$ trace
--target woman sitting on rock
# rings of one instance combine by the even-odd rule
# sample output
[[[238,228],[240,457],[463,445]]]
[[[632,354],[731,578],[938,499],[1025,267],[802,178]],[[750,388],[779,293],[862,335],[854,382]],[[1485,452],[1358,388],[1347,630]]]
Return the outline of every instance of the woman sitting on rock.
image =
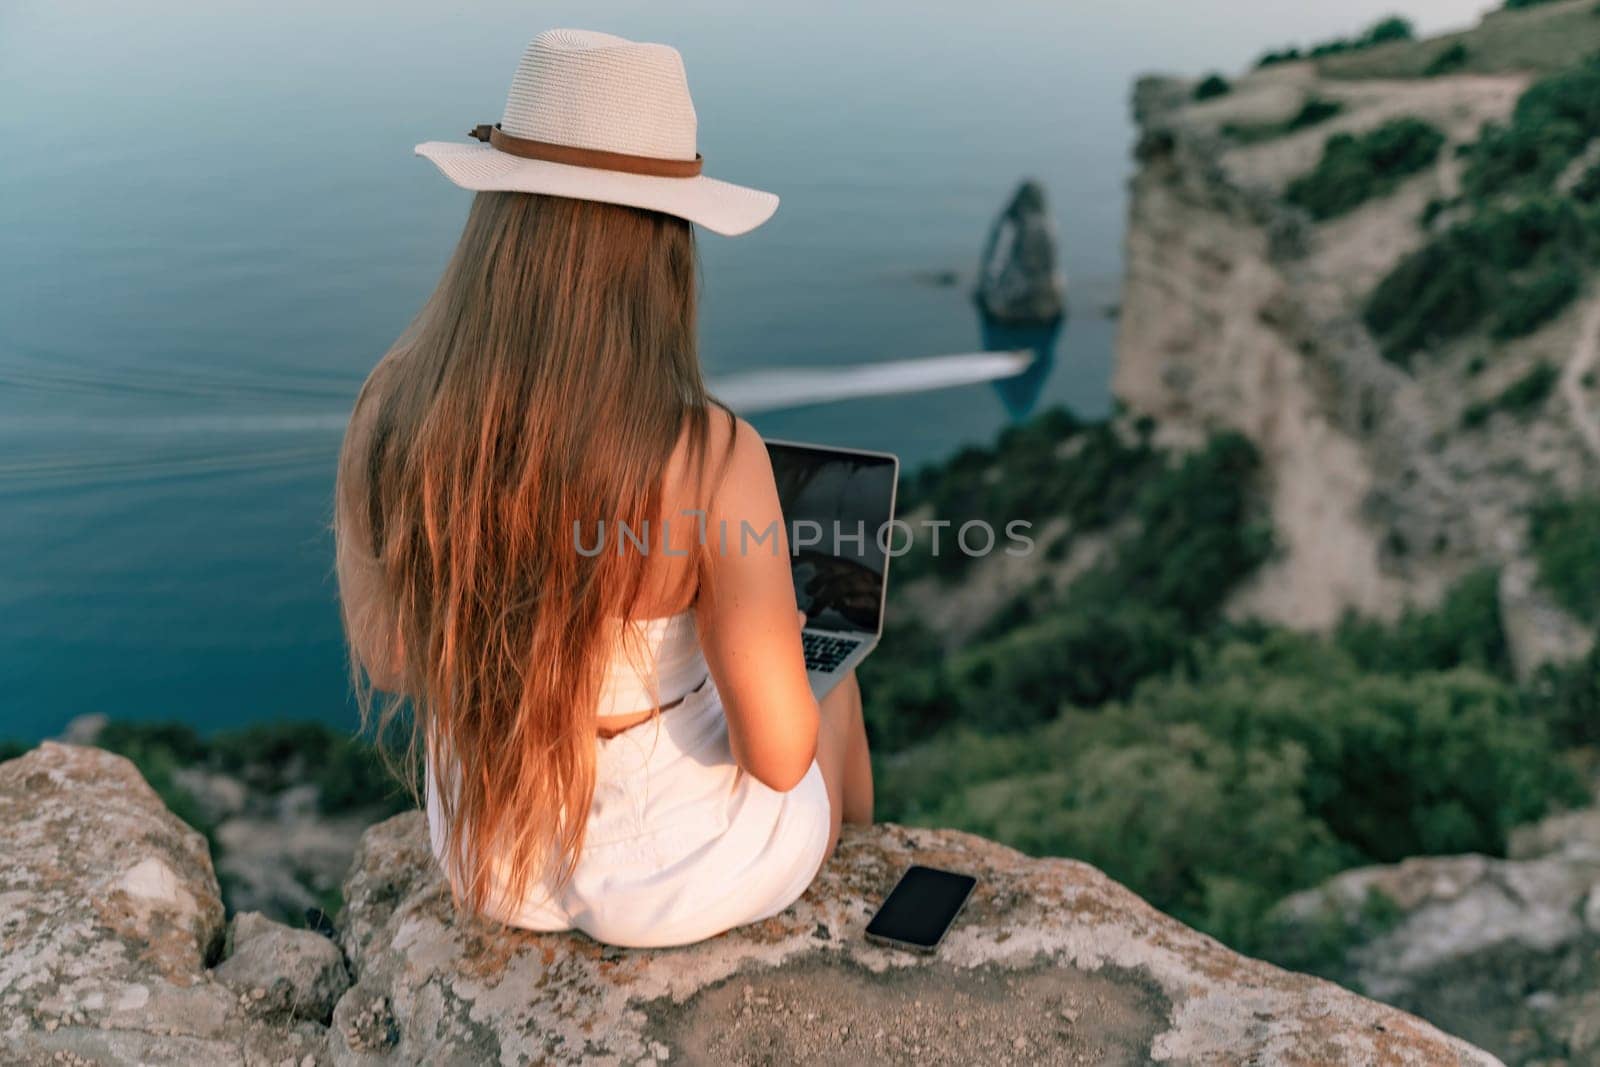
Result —
[[[776,210],[776,196],[704,178],[681,56],[672,47],[559,29],[536,37],[516,73],[501,123],[476,129],[477,142],[423,144],[416,149],[457,185],[476,191],[461,240],[430,300],[362,387],[340,455],[335,520],[340,596],[358,695],[382,729],[403,715],[423,765],[431,840],[462,909],[540,932],[579,929],[604,942],[630,946],[682,945],[782,911],[803,893],[834,846],[841,820],[871,821],[872,783],[858,689],[852,676],[818,704],[808,684],[786,542],[743,551],[720,545],[715,530],[783,528],[770,460],[757,432],[707,395],[697,356],[695,222],[729,236],[752,230]],[[373,707],[373,688],[400,695]]]

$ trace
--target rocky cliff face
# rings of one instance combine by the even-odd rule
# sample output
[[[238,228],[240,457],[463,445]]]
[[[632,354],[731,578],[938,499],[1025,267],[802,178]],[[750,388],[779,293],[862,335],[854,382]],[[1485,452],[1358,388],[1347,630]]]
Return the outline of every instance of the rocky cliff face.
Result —
[[[718,1062],[915,1063],[1297,1063],[1491,1064],[1494,1058],[1403,1012],[1236,954],[1154,910],[1092,868],[1069,860],[1034,860],[971,835],[883,826],[848,833],[837,855],[804,899],[778,917],[689,948],[656,952],[611,950],[577,935],[501,934],[456,917],[427,848],[421,816],[401,815],[369,830],[347,884],[341,943],[247,913],[226,923],[203,840],[166,811],[127,761],[92,748],[50,744],[0,766],[0,810],[12,847],[0,881],[0,1061],[19,1064],[405,1064]],[[861,931],[876,903],[912,860],[972,871],[981,886],[944,947],[932,957],[903,955],[865,942]]]
[[[1194,103],[1185,82],[1147,78],[1136,87],[1135,110],[1141,133],[1126,242],[1126,271],[1114,390],[1133,412],[1155,417],[1165,438],[1182,442],[1217,426],[1238,429],[1253,438],[1267,462],[1274,523],[1285,551],[1241,593],[1234,610],[1301,627],[1326,627],[1348,609],[1389,617],[1405,602],[1431,603],[1462,572],[1485,563],[1508,564],[1502,596],[1511,637],[1522,664],[1571,655],[1586,639],[1527,579],[1524,516],[1528,501],[1551,487],[1569,492],[1600,481],[1600,454],[1590,447],[1593,399],[1581,383],[1600,328],[1600,295],[1527,337],[1493,346],[1480,338],[1406,371],[1384,360],[1359,318],[1363,301],[1379,278],[1424,240],[1424,207],[1459,192],[1457,146],[1475,139],[1483,122],[1504,118],[1528,81],[1523,75],[1467,75],[1410,81],[1342,80],[1319,76],[1314,65],[1299,62],[1252,73],[1222,97]],[[1401,115],[1424,119],[1447,137],[1436,165],[1344,215],[1318,223],[1280,198],[1287,182],[1313,168],[1330,134],[1366,131]],[[1540,361],[1559,363],[1565,385],[1522,424],[1496,414],[1485,427],[1463,428],[1464,409],[1501,391]],[[1334,119],[1260,140],[1229,138],[1227,128],[1284,122],[1312,99],[1341,105]]]
[[[1515,832],[1507,860],[1480,856],[1414,857],[1396,865],[1347,870],[1322,887],[1296,894],[1278,907],[1289,931],[1312,937],[1330,929],[1343,929],[1350,936],[1330,969],[1342,982],[1418,1012],[1486,1046],[1513,1063],[1600,1063],[1600,811],[1590,809],[1559,815]]]

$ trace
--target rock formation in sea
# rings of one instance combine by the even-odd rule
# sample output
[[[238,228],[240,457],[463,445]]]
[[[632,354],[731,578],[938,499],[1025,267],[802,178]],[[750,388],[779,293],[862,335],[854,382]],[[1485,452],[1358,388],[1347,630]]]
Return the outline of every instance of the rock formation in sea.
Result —
[[[369,829],[346,883],[339,942],[247,913],[226,919],[203,838],[167,811],[127,760],[93,748],[49,743],[0,766],[0,810],[10,845],[0,876],[0,1061],[10,1064],[323,1065],[713,1062],[880,1063],[1015,1063],[1494,1064],[1493,1057],[1404,1012],[1238,954],[1157,911],[1092,867],[1066,859],[1036,860],[969,834],[883,825],[847,831],[837,854],[804,898],[779,916],[690,947],[666,951],[618,951],[573,934],[501,933],[457,915],[429,850],[420,813],[399,815]],[[962,919],[935,956],[904,954],[866,942],[862,930],[876,903],[913,860],[971,871],[981,882]]]
[[[995,322],[1017,325],[1048,325],[1060,319],[1065,309],[1065,283],[1058,265],[1055,225],[1047,206],[1043,185],[1032,179],[1023,181],[990,230],[981,259],[975,296],[982,315]]]

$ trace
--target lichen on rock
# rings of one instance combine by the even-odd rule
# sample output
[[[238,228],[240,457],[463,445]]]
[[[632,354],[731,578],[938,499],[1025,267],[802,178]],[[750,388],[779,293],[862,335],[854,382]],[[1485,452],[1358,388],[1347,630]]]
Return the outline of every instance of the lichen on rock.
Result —
[[[97,749],[48,742],[24,756],[0,765],[0,823],[6,827],[6,862],[0,866],[0,1063],[207,1064],[327,1062],[324,1028],[290,1019],[261,1020],[241,1006],[238,996],[206,970],[225,940],[224,910],[204,838],[170,813],[128,760]]]
[[[458,914],[432,857],[421,813],[399,815],[369,829],[347,881],[342,945],[246,912],[227,925],[204,839],[170,814],[127,760],[92,748],[49,743],[0,767],[0,810],[12,846],[0,882],[0,1063],[356,1065],[707,1062],[879,1063],[1294,1063],[1491,1064],[1495,1059],[1403,1012],[1237,954],[1154,909],[1095,869],[1067,859],[1035,859],[966,833],[896,827],[847,828],[838,852],[800,902],[773,918],[685,948],[653,951],[611,949],[580,935],[504,931]],[[862,931],[878,902],[912,861],[977,874],[980,885],[955,928],[934,955],[908,954],[866,942]]]
[[[1412,1017],[1322,981],[1241,956],[1154,909],[1089,865],[1063,859],[1035,859],[966,833],[882,825],[846,829],[837,853],[807,895],[781,915],[689,947],[659,952],[608,948],[579,935],[502,932],[458,914],[432,860],[421,815],[405,814],[370,829],[347,884],[345,945],[358,979],[337,1010],[331,1036],[339,1064],[439,1062],[467,1048],[484,1062],[633,1063],[667,1057],[695,1062],[837,1062],[1196,1063],[1492,1063],[1496,1060]],[[912,861],[968,871],[980,878],[973,899],[936,955],[909,954],[866,942],[862,931],[878,902]]]

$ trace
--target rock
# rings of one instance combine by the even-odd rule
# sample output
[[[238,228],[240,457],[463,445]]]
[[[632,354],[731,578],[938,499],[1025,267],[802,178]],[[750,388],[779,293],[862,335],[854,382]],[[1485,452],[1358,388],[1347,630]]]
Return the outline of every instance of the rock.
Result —
[[[1575,859],[1600,860],[1600,808],[1591,807],[1552,815],[1538,822],[1515,828],[1510,835],[1507,852],[1510,859],[1523,860],[1563,853]]]
[[[568,1063],[717,1062],[1146,1063],[1293,1063],[1492,1064],[1495,1059],[1413,1017],[1313,978],[1241,956],[1161,913],[1086,864],[1064,859],[1035,859],[965,833],[897,827],[846,828],[838,852],[801,902],[777,917],[671,952],[612,949],[580,936],[501,932],[458,915],[430,852],[422,815],[410,812],[369,829],[346,885],[345,946],[358,980],[336,1006],[330,1037],[336,1064],[434,1062]],[[913,861],[973,872],[981,879],[973,898],[937,954],[929,957],[876,946],[862,936],[870,914],[904,868]]]
[[[232,991],[212,979],[204,968],[223,942],[223,907],[204,839],[168,811],[129,761],[99,750],[50,742],[0,766],[0,823],[6,827],[6,857],[0,876],[0,1063],[20,1064],[81,1062],[187,1064],[275,1063],[312,1053],[325,1060],[326,1032],[311,1024],[266,1025],[245,1014]]]
[[[1009,203],[991,228],[980,266],[975,298],[985,316],[1000,323],[1037,324],[1054,322],[1064,314],[1065,281],[1059,271],[1054,222],[1048,212],[1043,187],[1035,180],[1021,182]]]
[[[1328,930],[1344,930],[1343,947],[1332,973],[1344,983],[1417,1013],[1515,1063],[1555,1058],[1588,1063],[1600,1050],[1600,1031],[1594,1011],[1600,1003],[1600,852],[1585,835],[1600,830],[1600,811],[1559,815],[1517,832],[1516,849],[1527,858],[1503,860],[1477,855],[1409,858],[1397,864],[1346,871],[1318,888],[1290,896],[1276,909],[1287,937],[1325,938]],[[1375,911],[1384,917],[1377,923],[1362,918]]]
[[[294,1017],[328,1024],[336,1001],[351,984],[340,949],[327,938],[307,930],[290,928],[252,911],[236,916],[230,928],[231,953],[212,972],[216,979],[240,994],[249,994],[259,1010],[284,1012]],[[264,991],[262,997],[253,996],[257,989]]]

